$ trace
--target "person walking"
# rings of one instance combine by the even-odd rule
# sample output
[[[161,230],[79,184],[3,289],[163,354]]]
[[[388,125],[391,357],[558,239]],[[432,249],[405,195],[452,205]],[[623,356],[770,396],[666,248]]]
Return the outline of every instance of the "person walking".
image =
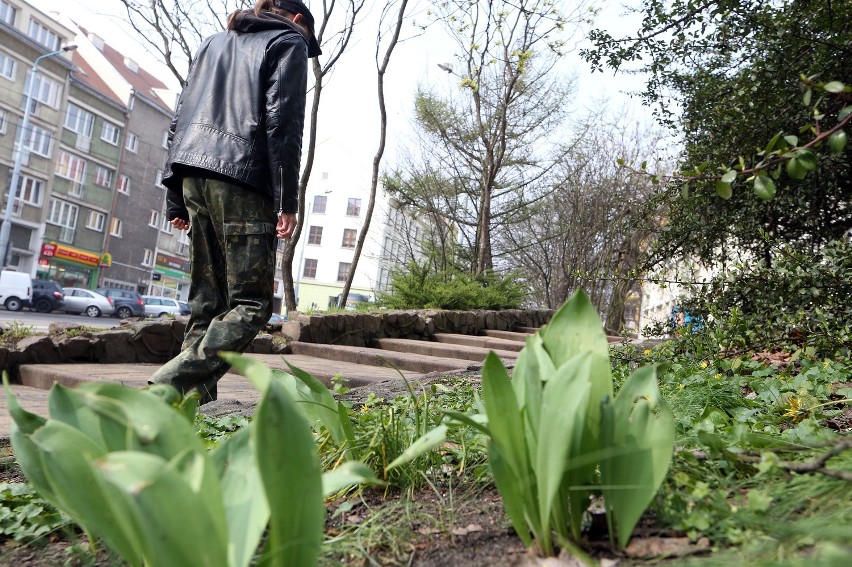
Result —
[[[188,230],[191,250],[190,315],[180,353],[157,370],[149,382],[171,384],[184,394],[197,390],[202,404],[217,399],[217,382],[230,367],[217,353],[224,351],[244,352],[272,314],[276,238],[289,238],[295,229],[298,206],[298,181],[305,110],[308,59],[322,54],[314,33],[314,19],[308,8],[299,0],[258,0],[252,9],[236,11],[229,16],[226,30],[205,40],[195,56],[168,133],[168,156],[162,182],[167,189],[167,215],[174,228]]]

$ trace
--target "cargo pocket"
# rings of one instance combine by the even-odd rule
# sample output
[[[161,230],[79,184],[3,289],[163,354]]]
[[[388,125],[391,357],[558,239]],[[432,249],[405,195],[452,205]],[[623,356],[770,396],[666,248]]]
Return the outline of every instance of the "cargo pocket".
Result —
[[[228,270],[227,279],[230,286],[245,287],[252,287],[266,284],[271,278],[270,272],[274,270],[274,244],[275,224],[259,221],[225,221],[224,226],[224,231]]]

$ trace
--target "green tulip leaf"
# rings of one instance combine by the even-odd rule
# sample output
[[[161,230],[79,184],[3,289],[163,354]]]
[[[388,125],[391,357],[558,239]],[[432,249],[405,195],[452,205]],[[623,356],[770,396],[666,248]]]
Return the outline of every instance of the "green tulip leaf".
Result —
[[[213,451],[211,459],[220,479],[220,483],[228,536],[228,566],[233,567],[245,567],[250,564],[269,521],[270,512],[257,464],[251,433],[253,425],[249,424],[230,436]]]
[[[181,466],[176,463],[170,463],[156,455],[135,451],[111,452],[96,464],[102,475],[104,484],[110,488],[109,495],[112,500],[123,503],[124,512],[133,519],[137,530],[134,536],[143,542],[146,564],[167,567],[179,567],[191,565],[227,566],[227,538],[221,512],[210,508],[209,504],[220,499],[218,491],[212,494],[196,493],[178,470]],[[207,460],[206,455],[187,452],[176,460],[201,458]]]
[[[264,561],[275,567],[316,565],[323,534],[325,511],[323,500],[321,473],[314,440],[309,427],[290,399],[283,384],[270,376],[269,380],[258,379],[256,385],[267,382],[266,389],[257,409],[253,422],[252,439],[258,459],[259,470],[270,509],[270,521],[268,541],[264,553]]]
[[[583,290],[578,290],[557,312],[542,332],[544,346],[550,357],[556,369],[566,361],[583,352],[592,351],[608,356],[609,348],[599,315]]]
[[[608,515],[613,518],[617,527],[619,547],[625,547],[636,524],[652,499],[666,475],[672,458],[675,430],[674,415],[661,395],[656,382],[656,367],[643,367],[633,373],[623,387],[614,401],[603,404],[602,433],[602,446],[610,450],[609,456],[603,458],[600,463],[601,479]]]

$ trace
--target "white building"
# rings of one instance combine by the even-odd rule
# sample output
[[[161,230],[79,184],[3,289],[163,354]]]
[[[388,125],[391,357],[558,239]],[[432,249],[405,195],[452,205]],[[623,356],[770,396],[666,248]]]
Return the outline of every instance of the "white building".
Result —
[[[355,247],[363,229],[370,197],[371,163],[360,163],[347,148],[329,139],[319,143],[305,200],[305,224],[293,264],[293,276],[299,311],[324,310],[334,303],[341,292],[353,262]],[[349,294],[362,294],[372,298],[387,288],[392,268],[422,256],[420,240],[427,228],[420,220],[414,220],[400,208],[398,203],[387,195],[379,182],[372,219]],[[276,296],[281,297],[282,286],[278,283]],[[280,276],[281,261],[279,257],[277,268]]]

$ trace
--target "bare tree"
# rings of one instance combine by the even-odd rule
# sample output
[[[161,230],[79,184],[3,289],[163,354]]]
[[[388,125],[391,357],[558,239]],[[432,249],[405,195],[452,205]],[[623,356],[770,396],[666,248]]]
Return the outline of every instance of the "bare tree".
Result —
[[[581,20],[582,1],[569,18],[560,14],[551,0],[485,1],[451,0],[434,5],[436,16],[459,49],[458,64],[442,64],[441,68],[459,78],[460,94],[444,96],[421,88],[416,101],[417,120],[423,142],[423,167],[404,179],[429,178],[441,180],[435,188],[449,193],[418,194],[412,184],[401,183],[402,192],[413,202],[434,198],[432,209],[441,210],[457,223],[467,247],[471,250],[469,270],[477,275],[493,268],[492,230],[525,213],[527,206],[542,197],[542,190],[552,186],[547,180],[559,158],[560,146],[556,141],[566,113],[569,84],[553,70],[563,43],[563,29]]]
[[[379,145],[373,160],[370,196],[363,226],[359,235],[350,269],[343,289],[338,299],[338,307],[345,306],[367,234],[371,223],[379,180],[380,167],[386,144],[387,120],[384,91],[384,79],[393,51],[398,43],[405,17],[408,0],[400,0],[398,6],[394,23],[390,31],[390,38],[380,62],[379,58],[382,40],[386,33],[384,29],[384,23],[396,3],[390,0],[384,7],[381,15],[376,43],[377,85],[378,103],[380,114],[380,134]]]
[[[514,251],[504,258],[506,265],[524,274],[533,292],[532,302],[554,308],[560,305],[578,288],[583,288],[601,313],[606,313],[606,330],[618,333],[623,322],[626,299],[641,278],[639,260],[650,243],[652,228],[640,214],[642,206],[653,188],[649,177],[636,173],[641,156],[659,155],[659,135],[642,125],[628,126],[629,121],[623,114],[607,120],[600,114],[591,116],[590,121],[577,126],[577,143],[572,146],[561,163],[555,191],[531,208],[529,216],[512,229],[500,233],[501,248]]]

